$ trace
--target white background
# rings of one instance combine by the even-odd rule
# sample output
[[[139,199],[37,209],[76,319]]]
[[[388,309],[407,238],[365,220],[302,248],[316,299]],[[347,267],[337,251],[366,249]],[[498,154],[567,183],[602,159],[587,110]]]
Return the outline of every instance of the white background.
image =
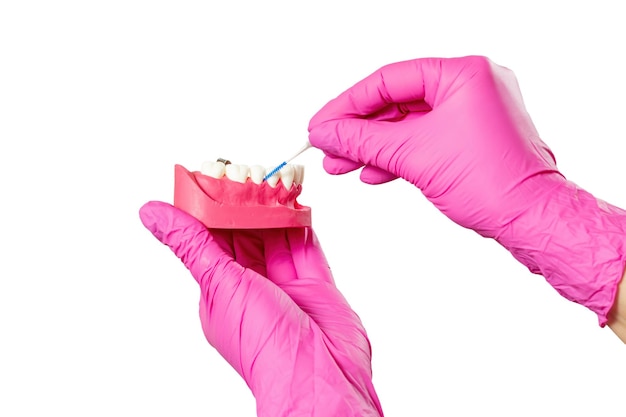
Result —
[[[306,138],[309,118],[327,101],[383,64],[416,57],[483,54],[516,72],[528,108],[544,140],[552,147],[563,174],[599,197],[626,208],[624,156],[626,97],[623,9],[618,1],[531,1],[514,3],[493,1],[143,1],[4,1],[0,9],[0,416],[254,416],[254,399],[241,379],[203,338],[197,314],[198,289],[185,267],[140,224],[137,211],[148,200],[172,201],[174,163],[198,170],[203,161],[224,157],[240,163],[276,164],[300,147]],[[399,181],[377,187],[360,184],[356,173],[334,178],[322,171],[320,150],[310,150],[296,161],[307,166],[304,190],[298,201],[313,208],[313,221],[340,288],[364,321],[373,346],[374,379],[386,416],[579,416],[624,414],[625,347],[608,328],[599,328],[594,314],[561,298],[541,277],[531,274],[498,245],[452,223],[432,207],[415,188]]]

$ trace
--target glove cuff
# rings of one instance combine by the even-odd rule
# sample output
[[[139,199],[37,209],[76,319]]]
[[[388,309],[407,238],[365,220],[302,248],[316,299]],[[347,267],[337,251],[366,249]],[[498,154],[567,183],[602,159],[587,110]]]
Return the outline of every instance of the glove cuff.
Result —
[[[607,317],[614,303],[618,286],[623,274],[626,260],[626,211],[602,201],[564,178],[549,178],[551,192],[507,225],[496,240],[533,273],[541,274],[555,290],[568,300],[581,304],[596,313],[601,327],[607,324]]]

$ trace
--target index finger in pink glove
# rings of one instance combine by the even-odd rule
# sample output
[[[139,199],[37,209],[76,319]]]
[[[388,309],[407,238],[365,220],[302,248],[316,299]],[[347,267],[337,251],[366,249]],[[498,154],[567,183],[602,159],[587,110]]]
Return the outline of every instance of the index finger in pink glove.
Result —
[[[404,61],[383,66],[379,69],[350,88],[328,103],[314,115],[309,124],[310,130],[327,121],[358,117],[364,118],[379,113],[375,119],[380,120],[398,119],[410,112],[431,110],[435,103],[436,89],[442,71],[440,58],[429,58]]]
[[[329,266],[316,235],[311,228],[289,228],[264,231],[266,237],[265,242],[268,278],[274,281],[306,313],[312,318],[332,342],[331,350],[344,369],[348,370],[364,389],[374,390],[371,386],[371,369],[367,365],[371,360],[371,350],[366,331],[357,315],[335,285]]]
[[[397,178],[398,174],[372,161],[368,154],[357,152],[362,141],[376,140],[370,136],[363,137],[348,133],[362,130],[366,134],[368,121],[395,122],[409,118],[415,118],[432,110],[436,103],[437,91],[441,78],[445,73],[441,65],[441,59],[427,58],[400,62],[384,66],[356,84],[325,105],[309,122],[310,140],[312,145],[322,149],[327,156],[324,160],[324,169],[331,174],[342,174],[367,165],[361,174],[361,180],[367,183],[380,184]],[[320,126],[327,121],[344,121],[333,125],[328,128],[342,130],[335,135],[329,134]],[[389,138],[381,138],[374,147],[380,148]],[[350,120],[358,120],[351,124]],[[454,73],[449,77],[455,77]]]

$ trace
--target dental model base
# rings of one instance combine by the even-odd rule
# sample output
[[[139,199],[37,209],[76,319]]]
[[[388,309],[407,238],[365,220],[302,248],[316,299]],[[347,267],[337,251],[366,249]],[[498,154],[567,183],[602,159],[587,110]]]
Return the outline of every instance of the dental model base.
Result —
[[[222,158],[215,162],[205,162],[200,171],[189,171],[181,165],[175,165],[174,205],[198,219],[208,228],[233,229],[250,229],[304,227],[311,226],[311,209],[298,203],[296,199],[301,194],[304,169],[302,165],[287,164],[266,179],[266,172],[272,172],[258,165],[249,166],[233,164]]]

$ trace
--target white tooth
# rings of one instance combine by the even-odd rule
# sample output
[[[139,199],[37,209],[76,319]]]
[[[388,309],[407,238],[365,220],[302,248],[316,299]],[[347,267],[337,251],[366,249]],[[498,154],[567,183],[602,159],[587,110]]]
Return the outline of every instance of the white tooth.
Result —
[[[226,176],[230,179],[244,184],[247,180],[249,173],[249,167],[246,165],[233,164],[229,164],[225,166]]]
[[[201,171],[202,174],[215,178],[223,178],[225,171],[225,164],[222,162],[217,162],[207,161],[202,164]]]
[[[282,182],[284,187],[288,190],[290,190],[292,186],[294,179],[295,171],[293,165],[287,164],[289,165],[284,166],[281,171],[281,180]]]
[[[250,177],[252,181],[256,184],[261,184],[263,181],[264,176],[266,175],[266,171],[265,168],[259,165],[254,165],[250,166]]]
[[[301,184],[303,183],[304,173],[304,166],[302,165],[294,165],[295,174],[294,177],[294,182],[297,184]]]
[[[277,186],[278,181],[281,177],[281,172],[280,170],[270,177],[266,179],[266,182],[273,188]],[[268,167],[266,172],[272,172],[270,171],[276,168],[274,167]]]

